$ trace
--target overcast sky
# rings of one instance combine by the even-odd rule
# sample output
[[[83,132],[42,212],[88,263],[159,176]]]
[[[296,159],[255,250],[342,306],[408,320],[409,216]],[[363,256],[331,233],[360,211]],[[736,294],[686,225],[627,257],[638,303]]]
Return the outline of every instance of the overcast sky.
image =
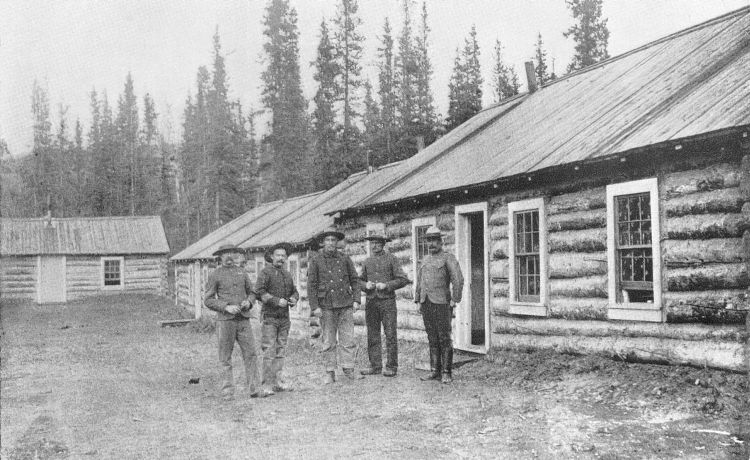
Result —
[[[217,25],[225,54],[231,99],[240,99],[244,106],[260,109],[260,74],[262,70],[262,21],[266,0],[0,0],[0,136],[8,142],[12,154],[28,153],[32,143],[31,90],[35,78],[48,90],[55,125],[60,104],[67,106],[70,126],[80,117],[86,133],[89,122],[89,92],[94,88],[99,92],[106,90],[112,106],[122,91],[126,74],[132,72],[140,109],[143,95],[148,92],[155,99],[163,131],[171,119],[176,140],[187,94],[193,90],[198,66],[211,64],[211,39]],[[563,0],[427,0],[431,60],[435,71],[432,86],[439,112],[445,115],[449,80],[456,48],[462,44],[473,23],[477,27],[484,78],[489,80],[495,38],[504,44],[506,62],[514,66],[523,82],[523,62],[532,56],[537,33],[541,32],[550,59],[554,58],[557,74],[563,73],[572,56],[573,42],[561,35],[573,22]],[[615,56],[653,40],[750,4],[750,0],[604,0],[604,13],[611,33],[608,52]],[[299,13],[302,80],[305,94],[310,100],[315,91],[310,62],[314,60],[321,19],[334,17],[337,0],[290,0]],[[385,16],[389,17],[396,37],[401,30],[401,0],[360,0],[360,13],[364,22],[361,32],[366,36],[364,71],[375,79],[376,52]],[[417,24],[422,1],[414,1],[412,19]],[[490,86],[485,87],[485,105],[491,102]]]

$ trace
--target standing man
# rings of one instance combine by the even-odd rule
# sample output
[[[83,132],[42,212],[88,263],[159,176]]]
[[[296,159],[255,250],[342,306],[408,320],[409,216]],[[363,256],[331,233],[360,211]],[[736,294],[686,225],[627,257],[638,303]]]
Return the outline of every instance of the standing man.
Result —
[[[453,351],[451,336],[451,320],[456,304],[461,301],[464,279],[458,262],[453,255],[442,250],[442,235],[438,227],[432,226],[426,230],[425,235],[428,246],[428,253],[424,258],[418,272],[415,293],[415,302],[420,304],[420,308],[428,338],[430,354],[430,363],[431,373],[421,378],[423,380],[440,380],[446,384],[452,382],[452,373]]]
[[[364,262],[360,279],[366,294],[366,309],[365,314],[367,327],[369,368],[360,371],[364,375],[382,374],[387,377],[396,377],[398,367],[397,336],[397,309],[395,291],[410,283],[397,258],[384,250],[385,243],[391,240],[384,235],[371,235],[365,238],[369,242],[371,255]],[[382,366],[381,323],[386,337],[386,366],[383,372]]]
[[[234,398],[234,380],[231,359],[235,341],[239,344],[244,363],[247,387],[251,396],[257,396],[255,385],[258,363],[254,336],[249,320],[255,296],[252,283],[247,273],[234,263],[242,258],[242,251],[233,244],[223,244],[212,254],[220,258],[220,265],[208,278],[206,295],[204,301],[206,307],[216,312],[216,331],[218,339],[219,360],[222,367],[222,379],[221,388],[222,396],[226,401]]]
[[[307,285],[311,314],[321,316],[321,321],[323,340],[323,351],[326,363],[326,377],[324,383],[329,384],[335,382],[335,373],[338,361],[342,364],[344,375],[351,379],[360,379],[364,377],[355,372],[355,353],[353,311],[359,308],[360,294],[358,275],[351,259],[337,251],[337,242],[345,239],[343,234],[332,229],[321,233],[318,237],[323,246],[320,252],[311,258],[308,264],[308,274]]]
[[[292,390],[281,379],[288,337],[291,324],[289,313],[289,308],[297,303],[299,295],[290,272],[284,267],[293,246],[287,243],[278,243],[271,248],[268,253],[271,259],[271,264],[266,265],[257,277],[256,292],[262,303],[262,340],[261,345],[263,353],[263,383],[262,396],[269,396],[281,391],[288,391]]]

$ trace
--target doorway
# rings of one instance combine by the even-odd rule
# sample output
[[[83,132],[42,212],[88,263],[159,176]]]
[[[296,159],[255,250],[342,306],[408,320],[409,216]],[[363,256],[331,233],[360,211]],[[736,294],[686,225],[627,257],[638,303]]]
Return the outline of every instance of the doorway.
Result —
[[[456,254],[464,276],[464,287],[462,297],[462,301],[457,308],[454,326],[454,335],[456,343],[456,348],[477,353],[486,353],[490,346],[490,321],[488,255],[487,203],[476,203],[476,204],[457,206],[455,210],[456,220]]]
[[[38,261],[37,303],[41,304],[46,303],[61,303],[66,302],[66,260],[65,256],[39,256]]]

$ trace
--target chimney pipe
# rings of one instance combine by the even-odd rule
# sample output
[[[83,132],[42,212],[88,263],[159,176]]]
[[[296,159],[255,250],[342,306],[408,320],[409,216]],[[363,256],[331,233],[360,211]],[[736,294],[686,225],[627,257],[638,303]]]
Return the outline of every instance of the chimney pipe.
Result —
[[[536,91],[538,87],[537,88],[537,83],[535,73],[534,65],[532,61],[528,61],[524,63],[526,72],[528,88],[528,93],[530,94]]]

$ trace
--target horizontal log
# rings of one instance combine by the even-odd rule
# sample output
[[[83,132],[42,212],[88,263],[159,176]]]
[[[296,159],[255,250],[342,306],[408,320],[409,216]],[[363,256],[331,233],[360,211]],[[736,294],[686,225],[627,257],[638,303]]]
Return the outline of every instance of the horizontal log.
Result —
[[[7,299],[34,299],[37,294],[34,292],[27,293],[25,292],[0,292],[0,298]]]
[[[437,216],[436,221],[438,228],[444,231],[451,231],[455,229],[455,217],[453,213],[448,214],[441,214]]]
[[[742,214],[733,214],[709,214],[695,215],[667,218],[665,224],[665,233],[669,239],[691,239],[734,238],[741,237],[745,230],[750,229],[750,219]]]
[[[557,252],[549,254],[549,264],[549,277],[552,279],[575,278],[597,275],[603,275],[607,274],[607,256],[605,252],[591,252],[587,253],[571,252]]]
[[[559,318],[567,320],[606,320],[607,317],[608,299],[599,297],[568,298],[566,297],[552,297],[548,303],[548,313],[550,318]]]
[[[606,208],[606,191],[605,187],[595,187],[572,193],[563,194],[550,197],[546,206],[546,211],[550,217],[557,214],[597,209]]]
[[[36,289],[37,282],[15,282],[4,280],[2,283],[2,289],[17,289],[21,288]]]
[[[494,260],[504,260],[508,258],[509,250],[509,242],[508,238],[504,238],[500,239],[494,239],[490,241],[491,258]]]
[[[696,267],[676,268],[667,270],[668,291],[708,291],[718,289],[736,289],[747,288],[750,284],[746,267],[744,263],[733,263],[729,264],[712,264]]]
[[[607,216],[605,207],[591,210],[587,210],[556,214],[548,216],[547,221],[547,227],[549,232],[556,232],[570,230],[580,230],[594,228],[605,228]]]
[[[501,334],[525,334],[545,336],[574,336],[597,337],[646,337],[692,341],[717,341],[743,343],[748,337],[748,332],[737,326],[716,326],[689,324],[640,323],[601,321],[569,321],[562,319],[547,319],[500,317],[493,320],[493,332]]]
[[[713,263],[738,263],[743,261],[743,243],[741,238],[714,238],[702,240],[675,240],[669,239],[663,241],[662,246],[664,262],[668,268],[688,266],[695,266]]]
[[[32,276],[23,275],[25,276],[3,276],[1,279],[3,283],[9,282],[10,283],[36,283],[36,278]]]
[[[488,219],[488,224],[491,226],[497,226],[508,225],[508,207],[505,205],[499,206],[493,208]]]
[[[20,276],[34,276],[37,271],[36,267],[31,267],[27,268],[8,268],[1,272],[3,277]]]
[[[505,297],[491,297],[490,302],[491,314],[494,316],[498,316],[507,314],[509,307],[509,300],[507,296]]]
[[[681,195],[665,200],[664,205],[663,204],[667,217],[676,217],[697,214],[739,213],[745,200],[740,191],[739,187],[728,188],[703,192],[699,192],[687,195]]]
[[[492,297],[508,297],[509,293],[509,282],[506,280],[500,281],[496,280],[492,280],[490,287],[490,292]]]
[[[412,228],[411,220],[409,219],[386,226],[386,235],[391,238],[403,238],[411,236]]]
[[[36,293],[36,288],[35,286],[33,287],[4,287],[2,290],[3,293]]]
[[[509,264],[507,260],[502,260],[500,261],[494,260],[490,262],[490,277],[493,279],[498,278],[507,279],[509,276]]]
[[[491,228],[490,234],[490,240],[500,240],[508,238],[508,225],[499,225]]]
[[[404,250],[411,250],[412,244],[411,238],[406,237],[404,238],[397,238],[388,243],[387,244],[387,249],[392,253],[398,252]]]
[[[549,286],[550,295],[558,297],[587,298],[594,297],[607,298],[607,275],[596,275],[578,278],[560,279],[549,279]]]
[[[602,228],[597,229],[573,230],[550,233],[548,236],[549,243],[548,245],[550,253],[559,252],[577,252],[590,253],[605,251],[607,238],[606,233],[606,229]]]
[[[687,322],[694,323],[727,324],[744,324],[747,314],[748,306],[747,291],[743,289],[735,289],[733,290],[697,291],[687,292],[665,292],[662,298],[667,312],[667,321],[671,323],[682,323]]]
[[[738,163],[726,163],[715,164],[704,168],[670,173],[665,176],[660,192],[661,195],[667,198],[695,193],[740,186],[741,173]]]

